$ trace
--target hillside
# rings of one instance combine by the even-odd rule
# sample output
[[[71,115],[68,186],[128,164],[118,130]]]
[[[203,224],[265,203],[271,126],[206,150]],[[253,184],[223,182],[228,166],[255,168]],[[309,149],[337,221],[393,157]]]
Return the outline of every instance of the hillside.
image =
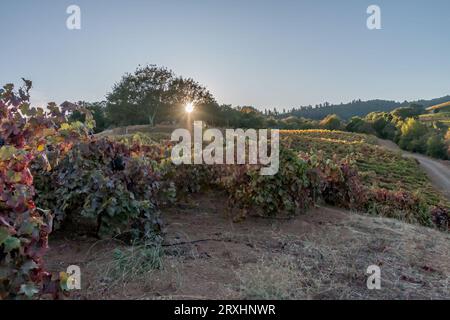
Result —
[[[283,216],[267,217],[250,212],[246,218],[236,223],[228,205],[228,196],[222,192],[210,191],[206,193],[194,193],[161,210],[164,221],[164,241],[159,247],[148,249],[139,245],[130,246],[117,239],[98,240],[89,236],[68,238],[66,233],[58,232],[50,240],[51,249],[46,260],[50,271],[57,272],[67,264],[77,264],[83,269],[83,289],[72,294],[71,299],[449,299],[448,282],[450,275],[450,233],[401,221],[412,221],[398,215],[393,218],[377,217],[325,205],[317,205],[304,213],[290,218]],[[403,158],[399,150],[392,151],[377,145],[378,140],[371,136],[338,131],[316,130],[287,130],[281,132],[283,145],[297,151],[320,153],[327,157],[350,158],[358,168],[366,185],[420,193],[431,203],[445,201],[439,191],[434,188],[417,162],[409,158]],[[153,128],[134,126],[102,133],[121,141],[160,141],[169,138],[169,128],[165,126]],[[367,268],[370,264],[381,267],[381,290],[367,290]]]
[[[389,112],[399,107],[406,106],[411,103],[416,103],[422,105],[426,108],[435,105],[446,102],[450,100],[450,95],[442,97],[428,100],[423,99],[415,101],[406,102],[400,102],[385,100],[371,100],[367,101],[355,100],[349,103],[333,104],[326,103],[322,105],[318,105],[314,107],[310,106],[304,106],[292,109],[288,112],[280,114],[280,117],[297,116],[316,120],[320,120],[330,114],[336,114],[343,119],[348,119],[354,116],[358,116],[363,117],[372,112]]]
[[[437,190],[441,190],[442,194],[450,201],[450,161],[439,160],[435,159],[422,155],[414,153],[403,151],[394,143],[388,140],[378,139],[378,143],[386,148],[396,152],[401,152],[404,157],[414,158],[420,163],[421,167],[427,174],[432,183]]]
[[[340,161],[348,161],[357,168],[359,176],[364,187],[383,194],[387,192],[400,199],[392,199],[393,203],[397,201],[407,201],[403,197],[411,198],[408,201],[416,201],[423,202],[429,206],[443,206],[450,209],[450,201],[446,197],[447,193],[443,191],[440,184],[433,185],[427,173],[417,160],[411,157],[404,157],[400,149],[396,148],[386,148],[378,145],[380,140],[371,135],[318,129],[310,130],[280,130],[281,146],[293,151],[311,155],[323,160],[329,159],[336,163]],[[159,126],[151,128],[147,126],[131,126],[104,132],[100,136],[108,135],[119,141],[130,144],[134,141],[140,141],[146,143],[153,141],[160,143],[170,138],[171,126]],[[380,203],[380,207],[375,203],[371,210],[373,214],[396,218],[411,223],[420,223],[422,213],[417,212],[413,209],[406,212],[393,212],[383,206],[388,205]]]
[[[163,298],[322,299],[387,298],[448,298],[448,203],[427,177],[418,162],[376,145],[374,136],[330,130],[282,130],[275,175],[261,175],[261,164],[240,165],[174,164],[170,156],[175,144],[167,141],[173,126],[138,126],[119,128],[94,135],[92,118],[85,114],[85,123],[77,121],[66,123],[65,111],[51,105],[52,112],[30,108],[27,92],[32,85],[29,81],[16,97],[13,86],[6,86],[0,97],[7,116],[2,118],[1,163],[0,178],[4,181],[0,238],[2,265],[0,298],[125,298],[142,299]],[[366,286],[367,268],[374,265],[382,268],[382,282],[387,290],[369,291]],[[82,285],[71,271],[73,264],[82,273]],[[48,240],[51,247],[46,256]],[[80,287],[74,292],[73,283]]]
[[[321,300],[348,300],[354,305],[369,300],[450,300],[450,87],[448,81],[449,24],[450,2],[398,1],[212,1],[25,1],[2,1],[3,44],[0,82],[0,300],[51,303],[114,300],[114,307],[131,317],[130,310],[120,306],[119,300],[148,300],[143,307],[146,317],[157,319],[285,319],[289,313],[305,314],[308,299],[315,314],[332,309],[316,307]],[[11,304],[14,318],[24,310],[37,316],[37,310]],[[356,314],[346,301],[343,312]],[[9,320],[3,307],[3,319]]]
[[[162,210],[165,223],[164,243],[149,253],[139,246],[129,246],[116,239],[98,240],[90,237],[69,239],[62,233],[55,234],[50,244],[52,248],[47,258],[48,269],[56,272],[65,264],[74,263],[84,268],[83,289],[74,293],[72,299],[385,299],[449,299],[448,284],[450,273],[450,241],[449,233],[400,221],[402,217],[389,218],[377,217],[328,206],[318,205],[304,213],[290,218],[284,216],[266,217],[250,212],[246,219],[235,222],[228,206],[228,196],[222,192],[195,193]],[[377,146],[377,139],[366,135],[324,130],[281,131],[283,145],[297,151],[321,153],[328,157],[349,158],[357,165],[366,185],[420,193],[433,203],[444,201],[441,194],[434,188],[417,162],[409,158],[403,158],[400,152]],[[167,127],[149,128],[136,126],[103,133],[122,141],[168,139]],[[368,290],[366,284],[366,270],[369,265],[379,265],[382,273],[381,290]]]
[[[428,203],[433,204],[444,203],[448,204],[439,189],[433,186],[430,181],[425,172],[413,158],[403,157],[400,149],[386,148],[378,146],[378,141],[375,137],[368,135],[351,133],[339,131],[317,130],[282,130],[281,133],[283,143],[291,148],[298,151],[307,152],[322,152],[326,158],[333,158],[335,155],[338,159],[347,158],[352,160],[356,165],[364,183],[369,187],[376,187],[394,191],[399,191],[403,190],[412,194],[417,193],[424,197]]]

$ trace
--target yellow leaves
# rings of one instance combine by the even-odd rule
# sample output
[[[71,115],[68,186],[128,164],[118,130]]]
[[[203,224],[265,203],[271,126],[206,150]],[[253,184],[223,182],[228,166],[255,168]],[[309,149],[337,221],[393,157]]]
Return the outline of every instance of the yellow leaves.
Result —
[[[40,152],[44,151],[45,147],[45,145],[44,144],[40,144],[39,146],[38,144],[37,151]]]
[[[15,155],[17,151],[17,149],[12,146],[4,146],[0,148],[0,161],[6,161],[12,159]]]
[[[71,129],[71,125],[67,123],[63,123],[60,128],[60,130],[69,130]]]
[[[70,276],[65,272],[60,272],[59,275],[60,284],[60,288],[64,291],[67,291],[68,289],[68,283]]]
[[[7,176],[10,182],[15,183],[20,183],[22,180],[22,176],[20,172],[17,172],[10,170],[7,171]]]
[[[369,142],[365,136],[359,134],[351,133],[340,131],[321,129],[307,129],[305,130],[280,130],[280,135],[282,139],[288,138],[296,141],[301,140],[324,142],[330,142],[345,145],[358,145]]]
[[[59,277],[61,281],[61,282],[66,283],[69,277],[69,275],[65,272],[61,272],[59,273]]]

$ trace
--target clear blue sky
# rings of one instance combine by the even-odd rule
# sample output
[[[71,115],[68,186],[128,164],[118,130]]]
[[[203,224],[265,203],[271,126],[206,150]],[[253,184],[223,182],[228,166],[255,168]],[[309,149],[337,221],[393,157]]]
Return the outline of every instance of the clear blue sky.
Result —
[[[34,102],[73,100],[100,101],[125,72],[133,72],[137,65],[150,63],[168,67],[178,74],[191,77],[208,87],[220,103],[266,107],[289,107],[308,104],[378,98],[398,100],[437,97],[450,93],[450,0],[340,0],[275,1],[253,0],[164,0],[158,1],[120,0],[25,0],[5,1],[0,1],[0,27],[2,31],[0,55],[0,83],[17,82],[22,76],[34,81]],[[81,6],[82,30],[72,32],[66,28],[66,9],[71,3]],[[366,28],[367,6],[374,3],[381,7],[383,29],[371,31]]]

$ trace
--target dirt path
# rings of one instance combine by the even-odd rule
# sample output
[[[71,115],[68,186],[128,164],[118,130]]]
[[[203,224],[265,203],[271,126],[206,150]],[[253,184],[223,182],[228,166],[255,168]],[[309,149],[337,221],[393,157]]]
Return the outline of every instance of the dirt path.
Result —
[[[450,165],[444,161],[440,161],[429,157],[424,155],[409,152],[402,150],[393,142],[388,140],[378,139],[378,143],[382,146],[391,150],[401,152],[404,156],[411,157],[415,158],[420,164],[427,174],[430,179],[432,183],[439,191],[443,193],[446,198],[450,200]]]
[[[67,239],[67,235],[53,236],[50,245],[51,249],[46,258],[48,269],[55,273],[62,271],[69,265],[74,264],[80,266],[82,274],[82,290],[71,293],[71,299],[450,299],[448,284],[450,277],[450,235],[433,229],[407,224],[397,220],[359,215],[339,209],[324,207],[315,208],[290,220],[249,217],[244,222],[232,223],[232,217],[225,211],[227,198],[222,195],[192,197],[191,205],[171,208],[164,211],[166,231],[163,247],[162,269],[133,272],[138,266],[133,261],[139,255],[135,248],[125,246],[118,241],[83,238]],[[367,268],[371,265],[380,265],[382,278],[382,290],[367,290]],[[118,253],[130,252],[134,252],[132,260],[124,260]],[[121,265],[125,270],[115,270]]]

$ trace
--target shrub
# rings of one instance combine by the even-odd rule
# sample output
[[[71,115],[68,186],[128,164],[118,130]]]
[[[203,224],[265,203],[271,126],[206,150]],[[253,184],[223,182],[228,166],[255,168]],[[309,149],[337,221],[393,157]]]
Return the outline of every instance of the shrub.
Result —
[[[217,184],[220,172],[220,166],[215,166],[203,164],[192,165],[190,164],[182,164],[177,166],[169,162],[165,167],[164,180],[166,184],[171,183],[175,186],[177,197],[182,198],[193,193],[197,193],[211,187],[217,187]]]
[[[427,150],[427,154],[430,156],[438,158],[446,158],[447,154],[446,150],[446,146],[444,140],[439,136],[435,134],[432,134],[427,140],[427,145],[426,143]]]
[[[324,158],[323,153],[319,152],[313,155],[305,154],[300,154],[309,163],[309,177],[316,189],[314,193],[318,195],[323,201],[329,204],[347,208],[355,208],[360,206],[360,204],[366,200],[364,188],[357,171],[349,159],[338,160],[336,156],[332,159],[328,159]]]
[[[123,144],[105,139],[77,143],[56,165],[50,172],[44,173],[41,166],[34,169],[40,171],[36,184],[37,189],[41,191],[36,202],[52,210],[55,215],[55,227],[58,228],[65,224],[85,222],[89,225],[95,227],[95,234],[101,237],[115,235],[130,231],[134,234],[138,231],[152,237],[160,228],[160,224],[156,198],[160,185],[160,175],[156,170],[156,164],[153,159],[146,156],[139,147],[129,147]]]
[[[280,167],[279,171],[276,175],[268,176],[260,175],[259,171],[260,167],[255,165],[239,166],[227,166],[223,175],[220,181],[221,186],[228,192],[232,204],[247,212],[250,209],[261,209],[263,214],[268,215],[274,215],[278,212],[285,212],[289,214],[295,214],[303,211],[312,204],[312,200],[310,184],[307,175],[307,164],[293,152],[287,149],[281,148],[280,153]]]
[[[321,127],[325,128],[323,129],[334,130],[339,130],[341,127],[341,119],[336,114],[332,114],[327,116],[319,123]]]
[[[432,220],[435,225],[439,228],[444,230],[448,230],[450,227],[450,217],[448,209],[445,208],[440,206],[435,206],[437,207],[432,208],[431,213]]]
[[[97,133],[101,132],[107,129],[110,125],[110,120],[106,117],[105,110],[106,106],[104,101],[100,102],[89,103],[89,102],[80,101],[76,104],[90,111],[95,122],[94,132]],[[86,122],[86,114],[77,110],[71,113],[68,120],[71,122],[77,121],[82,122]]]
[[[376,133],[371,124],[364,119],[363,119],[359,117],[352,117],[348,123],[345,128],[346,131],[352,132],[356,132],[370,134],[374,134]]]
[[[429,207],[423,199],[418,195],[402,191],[392,191],[384,189],[372,189],[367,192],[368,200],[363,206],[364,210],[370,213],[382,216],[394,218],[411,223],[416,223],[428,226],[433,226]]]
[[[39,108],[31,108],[29,102],[29,91],[32,85],[30,81],[24,80],[24,87],[15,92],[12,84],[7,85],[0,89],[0,227],[0,299],[29,298],[39,293],[51,293],[56,294],[60,287],[52,282],[51,275],[43,269],[43,257],[47,248],[48,236],[52,228],[52,216],[48,211],[38,208],[34,202],[35,192],[33,184],[33,177],[30,171],[32,160],[41,156],[47,143],[59,143],[59,151],[67,150],[74,139],[79,139],[87,134],[88,127],[76,123],[73,127],[64,125],[66,110],[61,110],[54,104],[49,104],[46,110]]]
[[[317,155],[303,154],[299,155],[288,149],[280,148],[280,170],[275,176],[259,176],[259,166],[242,166],[238,168],[229,166],[225,175],[221,179],[221,184],[229,194],[231,203],[246,211],[257,208],[262,209],[262,213],[266,215],[275,215],[280,212],[291,214],[297,214],[302,212],[318,201],[347,208],[358,207],[365,199],[365,190],[353,165],[347,160],[342,161],[325,159],[322,154]]]
[[[401,134],[399,142],[399,146],[403,149],[415,152],[424,153],[426,152],[426,142],[425,137],[428,131],[426,126],[418,121],[412,118],[408,118],[401,126],[401,131],[400,129]]]
[[[413,118],[418,116],[424,112],[424,108],[423,106],[418,104],[413,103],[409,105],[409,106],[396,108],[390,113],[395,117],[401,119]]]
[[[170,174],[165,176],[173,179],[178,195],[202,191],[205,187],[225,190],[228,194],[230,207],[240,209],[239,213],[236,218],[243,218],[250,212],[271,216],[282,214],[294,215],[303,212],[311,206],[320,201],[334,206],[371,213],[382,216],[396,218],[412,223],[416,223],[428,226],[433,225],[430,206],[419,196],[407,191],[392,191],[380,188],[370,188],[364,185],[353,162],[347,158],[339,159],[335,156],[331,159],[325,158],[323,152],[303,153],[298,154],[283,146],[280,150],[280,170],[275,176],[260,176],[260,165],[189,166],[171,167]]]

